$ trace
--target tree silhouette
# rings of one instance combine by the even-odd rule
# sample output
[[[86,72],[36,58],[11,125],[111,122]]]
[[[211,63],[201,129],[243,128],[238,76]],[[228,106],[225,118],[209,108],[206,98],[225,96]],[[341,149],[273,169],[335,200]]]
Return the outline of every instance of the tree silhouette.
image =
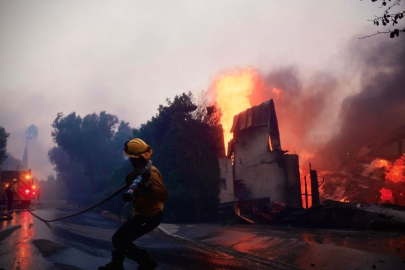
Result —
[[[175,96],[173,101],[166,99],[167,105],[159,105],[158,114],[145,124],[141,125],[140,129],[134,131],[134,136],[142,138],[150,145],[154,152],[152,158],[153,162],[161,172],[166,186],[169,192],[169,199],[165,204],[165,220],[169,222],[207,222],[215,218],[220,190],[220,173],[218,159],[218,143],[223,142],[217,139],[216,133],[217,129],[216,122],[214,117],[213,108],[200,108],[196,105],[192,93],[186,94]]]
[[[5,131],[4,127],[0,126],[0,165],[2,164],[7,157],[6,153],[7,139],[9,135],[10,134]]]
[[[393,30],[389,29],[385,31],[377,31],[376,33],[360,38],[360,39],[369,37],[380,34],[389,34],[391,38],[398,37],[400,33],[405,33],[405,27],[399,27],[398,25],[400,20],[402,20],[405,16],[405,11],[399,11],[401,4],[402,0],[371,0],[371,2],[377,3],[381,3],[379,9],[383,9],[383,13],[379,16],[375,16],[375,18],[367,21],[373,22],[376,27],[384,27],[391,24],[397,27]]]
[[[110,174],[120,163],[123,159],[123,143],[130,138],[132,130],[126,122],[119,122],[117,116],[109,114],[103,111],[99,114],[89,114],[82,118],[74,112],[66,116],[59,112],[52,125],[53,129],[51,134],[58,147],[55,147],[49,151],[48,155],[52,164],[55,166],[55,170],[65,176],[68,187],[74,189],[89,183],[94,193],[96,182],[100,179]],[[68,175],[77,177],[75,179],[69,179]],[[75,190],[76,194],[80,190]],[[83,179],[85,182],[80,183]],[[75,184],[70,185],[73,181]]]
[[[37,138],[38,134],[38,130],[36,126],[32,124],[32,125],[29,126],[25,132],[27,141],[27,144],[29,140],[32,140]]]

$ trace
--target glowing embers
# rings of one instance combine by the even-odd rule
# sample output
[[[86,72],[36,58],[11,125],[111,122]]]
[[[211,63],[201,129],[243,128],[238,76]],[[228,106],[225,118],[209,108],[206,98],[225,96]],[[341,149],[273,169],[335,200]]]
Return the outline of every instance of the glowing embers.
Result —
[[[378,168],[382,168],[388,166],[388,162],[389,163],[387,160],[383,159],[378,159],[375,164],[375,167]]]
[[[388,202],[389,203],[393,203],[394,199],[393,201],[393,194],[391,190],[390,189],[382,188],[380,191],[382,195],[381,196],[381,201],[384,203]]]

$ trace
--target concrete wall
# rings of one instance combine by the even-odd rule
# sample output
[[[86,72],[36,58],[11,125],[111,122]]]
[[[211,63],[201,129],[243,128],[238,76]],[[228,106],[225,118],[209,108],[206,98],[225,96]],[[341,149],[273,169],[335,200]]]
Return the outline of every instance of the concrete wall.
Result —
[[[235,180],[243,180],[247,189],[251,191],[255,198],[270,197],[270,199],[287,203],[287,204],[299,207],[301,206],[300,185],[298,162],[298,155],[284,155],[284,165],[281,169],[276,161],[280,154],[279,152],[269,152],[268,142],[269,138],[267,126],[260,126],[243,130],[238,135],[234,145],[235,161]]]
[[[228,202],[235,201],[234,194],[233,175],[233,171],[232,162],[230,158],[220,158],[219,161],[221,176],[220,174],[221,179],[225,179],[225,189],[221,188],[219,198],[220,196],[220,202],[223,203]]]

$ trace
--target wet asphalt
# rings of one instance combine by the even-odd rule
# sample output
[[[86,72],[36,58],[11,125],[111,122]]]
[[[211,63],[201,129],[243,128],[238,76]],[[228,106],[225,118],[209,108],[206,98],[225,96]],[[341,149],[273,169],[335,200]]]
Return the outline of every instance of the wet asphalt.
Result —
[[[96,269],[110,261],[110,253],[113,248],[110,241],[113,234],[122,223],[102,217],[98,214],[91,212],[64,220],[47,224],[35,218],[27,211],[13,213],[13,220],[0,221],[0,269],[13,270],[37,270],[60,269],[65,270],[88,269]],[[171,237],[157,229],[134,242],[140,247],[148,249],[150,253],[159,263],[158,269],[217,269],[221,270],[232,269],[272,269],[266,265],[247,259],[198,246]],[[73,213],[77,209],[67,209],[50,205],[42,205],[38,204],[34,212],[35,214],[45,219],[51,219]],[[124,264],[125,269],[137,269],[137,264],[127,259]]]
[[[219,269],[374,269],[405,269],[405,237],[403,233],[344,230],[346,231],[317,230],[255,225],[187,224],[161,224],[160,228],[134,242],[142,248],[146,248],[159,263],[158,269]],[[0,221],[0,269],[14,270],[81,269],[96,269],[110,260],[110,252],[113,248],[110,240],[115,231],[122,223],[102,216],[93,212],[88,212],[82,215],[47,224],[33,217],[28,211],[13,213],[13,220]],[[74,207],[59,206],[52,204],[38,204],[34,213],[45,219],[52,219],[77,212]],[[136,262],[125,260],[125,269],[137,269]]]
[[[299,228],[283,227],[264,225],[251,225],[221,226],[214,224],[163,224],[164,229],[170,234],[205,243],[223,250],[231,250],[238,254],[247,254],[256,258],[306,269],[384,269],[388,270],[405,269],[405,237],[403,232],[384,232],[372,231],[303,229]]]

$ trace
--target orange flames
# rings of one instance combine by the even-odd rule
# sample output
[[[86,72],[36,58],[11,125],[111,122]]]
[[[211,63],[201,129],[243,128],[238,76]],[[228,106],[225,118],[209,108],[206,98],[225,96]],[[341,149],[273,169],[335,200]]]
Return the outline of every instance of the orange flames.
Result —
[[[390,189],[382,188],[380,191],[382,195],[381,196],[381,200],[383,203],[387,201],[390,201],[388,202],[393,203],[393,195],[391,190]]]
[[[394,183],[405,182],[405,154],[400,158],[398,159],[394,162],[392,162],[382,159],[377,160],[375,167],[380,168],[384,168],[385,174],[385,179]]]
[[[300,169],[300,173],[301,191],[302,207],[305,208],[309,208],[312,206],[311,187],[311,181],[310,174],[305,172],[304,173],[302,169]],[[305,192],[305,178],[306,180],[307,187],[308,201],[308,205],[306,205]]]
[[[235,72],[218,77],[215,81],[213,87],[216,97],[216,102],[218,107],[222,113],[221,122],[224,133],[225,152],[227,152],[228,143],[233,137],[231,131],[234,116],[243,111],[251,107],[249,99],[252,94],[258,74],[252,67],[247,69],[239,70]]]
[[[389,161],[384,159],[379,159],[372,163],[375,168],[383,169],[384,173],[384,178],[386,182],[390,182],[396,184],[401,183],[405,183],[405,154],[398,159],[394,162]],[[381,194],[381,200],[383,203],[388,201],[391,203],[398,203],[398,201],[394,199],[392,190],[387,188],[383,188],[379,190]],[[398,194],[399,190],[394,190],[395,193]],[[399,193],[402,197],[401,193]]]
[[[376,163],[375,162],[375,167],[380,168],[387,167],[388,165],[388,161],[384,159],[378,159]]]

